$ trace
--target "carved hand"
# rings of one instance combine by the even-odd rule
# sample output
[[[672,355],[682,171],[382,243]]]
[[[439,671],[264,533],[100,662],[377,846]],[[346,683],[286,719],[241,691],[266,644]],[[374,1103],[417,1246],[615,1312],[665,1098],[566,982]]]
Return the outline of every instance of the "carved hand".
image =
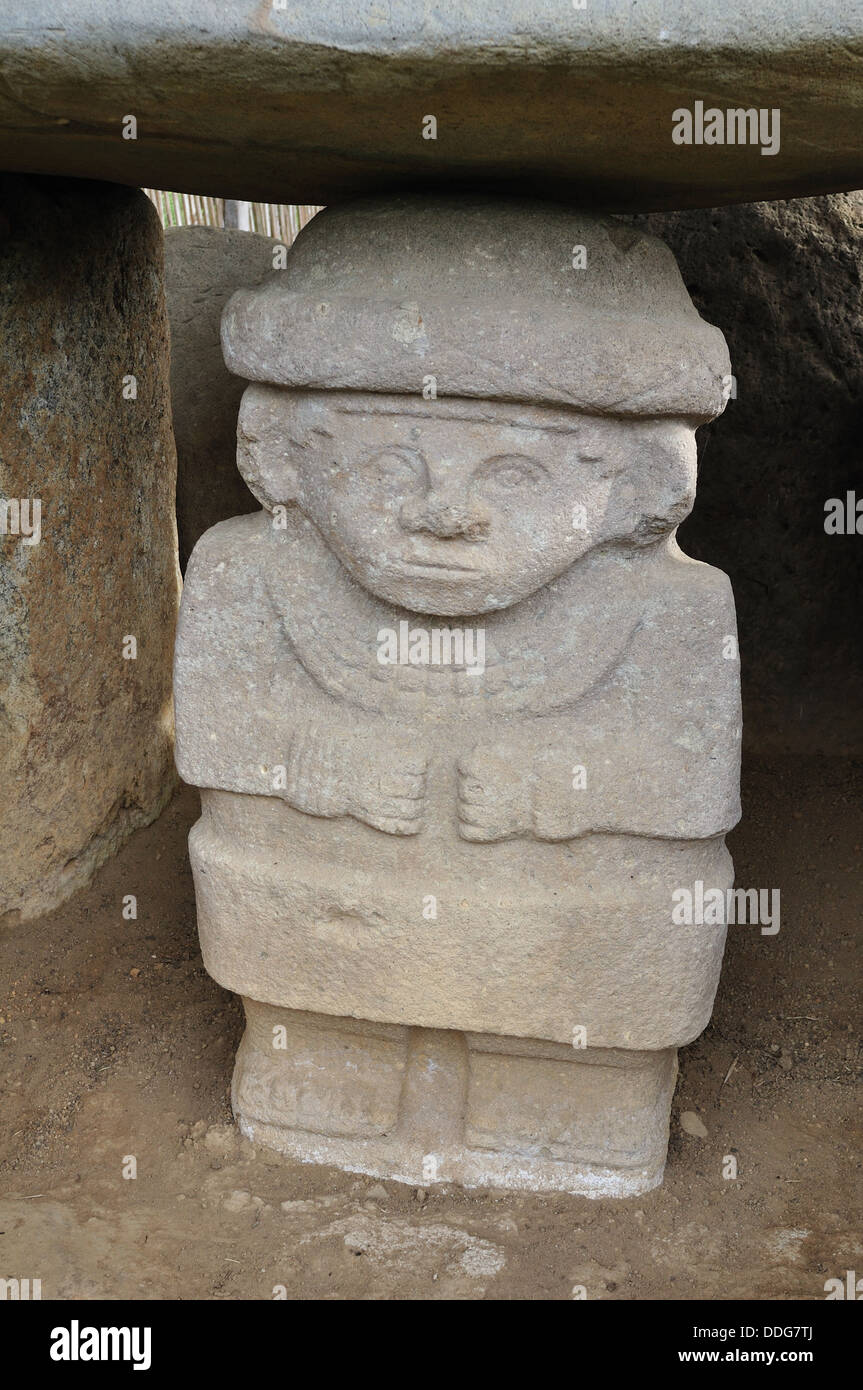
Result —
[[[349,815],[389,834],[412,835],[420,832],[425,807],[427,759],[414,746],[393,738],[389,732],[362,725],[351,730],[334,730],[309,723],[296,731],[290,747],[284,796],[292,806],[308,814],[331,817]]]
[[[535,738],[514,744],[503,743],[478,745],[458,764],[458,811],[461,836],[467,840],[490,842],[527,834],[546,841],[576,838],[590,829],[586,788],[577,785],[576,760],[571,750],[562,751],[563,739],[553,745],[544,740]]]
[[[531,832],[530,760],[525,758],[524,752],[501,743],[478,745],[460,760],[457,770],[458,780],[458,813],[460,833],[464,839],[485,842],[500,840]]]

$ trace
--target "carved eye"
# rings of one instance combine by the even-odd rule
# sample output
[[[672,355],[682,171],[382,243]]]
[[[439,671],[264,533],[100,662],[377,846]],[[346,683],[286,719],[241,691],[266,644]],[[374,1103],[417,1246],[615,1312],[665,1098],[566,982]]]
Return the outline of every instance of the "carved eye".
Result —
[[[419,456],[409,449],[391,448],[372,453],[363,461],[358,470],[365,480],[379,486],[389,487],[409,484],[416,481],[422,473],[422,463]]]
[[[478,476],[478,481],[502,492],[507,492],[540,485],[548,476],[544,467],[534,460],[522,455],[501,455],[486,461]]]

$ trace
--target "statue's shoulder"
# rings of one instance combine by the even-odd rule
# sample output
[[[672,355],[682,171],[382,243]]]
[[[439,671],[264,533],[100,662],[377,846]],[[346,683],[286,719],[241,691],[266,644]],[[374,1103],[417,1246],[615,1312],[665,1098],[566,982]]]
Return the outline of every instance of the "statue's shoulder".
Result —
[[[639,629],[637,657],[653,691],[672,710],[685,711],[686,720],[690,717],[687,706],[676,703],[676,692],[685,687],[692,696],[696,691],[703,707],[722,706],[732,724],[738,719],[739,683],[736,614],[730,580],[723,571],[688,556],[674,546],[656,560]]]
[[[175,756],[180,775],[190,784],[254,793],[260,791],[259,765],[277,762],[282,728],[270,697],[275,668],[283,652],[279,619],[270,600],[267,587],[268,564],[272,564],[270,513],[262,512],[221,522],[201,536],[188,563],[178,621],[174,660]]]
[[[223,521],[205,532],[195,546],[187,566],[177,626],[174,666],[175,702],[182,705],[200,685],[214,681],[219,688],[230,686],[230,673],[240,665],[259,665],[268,661],[267,649],[274,648],[270,630],[276,622],[268,596],[266,583],[268,514],[263,512]]]
[[[195,545],[188,563],[183,590],[183,605],[201,602],[230,602],[240,594],[257,588],[268,561],[267,546],[271,524],[269,512],[261,512],[235,517],[219,523],[205,532]]]
[[[664,607],[682,632],[695,632],[713,627],[717,622],[735,625],[735,607],[731,581],[725,572],[707,563],[691,558],[674,543],[662,553],[654,570],[653,602]]]

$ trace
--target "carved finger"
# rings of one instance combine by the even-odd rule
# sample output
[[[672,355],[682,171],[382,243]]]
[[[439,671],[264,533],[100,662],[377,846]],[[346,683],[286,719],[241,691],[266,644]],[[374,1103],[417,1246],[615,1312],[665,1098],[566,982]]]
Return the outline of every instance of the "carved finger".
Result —
[[[397,797],[381,797],[374,808],[375,814],[381,814],[386,818],[410,820],[416,820],[422,813],[422,803],[416,799]]]
[[[391,835],[399,835],[408,836],[418,834],[422,827],[422,823],[419,818],[409,819],[390,817],[369,811],[354,812],[356,818],[373,827]]]
[[[462,819],[459,828],[460,836],[466,840],[476,842],[491,842],[506,838],[506,833],[496,828],[490,828],[480,825],[474,825]]]
[[[401,797],[416,800],[422,799],[425,795],[426,779],[424,775],[406,775],[397,774],[381,777],[379,784],[381,794],[385,796]]]

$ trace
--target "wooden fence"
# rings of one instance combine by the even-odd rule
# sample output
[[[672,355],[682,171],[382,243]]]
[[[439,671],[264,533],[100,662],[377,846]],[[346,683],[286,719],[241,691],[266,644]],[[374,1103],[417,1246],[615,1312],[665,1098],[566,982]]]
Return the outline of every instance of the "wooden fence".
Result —
[[[228,203],[228,225],[270,236],[289,246],[299,231],[320,208],[312,205],[279,205],[249,202]],[[201,225],[221,227],[226,226],[226,199],[150,189],[144,189],[157,208],[164,227]]]

